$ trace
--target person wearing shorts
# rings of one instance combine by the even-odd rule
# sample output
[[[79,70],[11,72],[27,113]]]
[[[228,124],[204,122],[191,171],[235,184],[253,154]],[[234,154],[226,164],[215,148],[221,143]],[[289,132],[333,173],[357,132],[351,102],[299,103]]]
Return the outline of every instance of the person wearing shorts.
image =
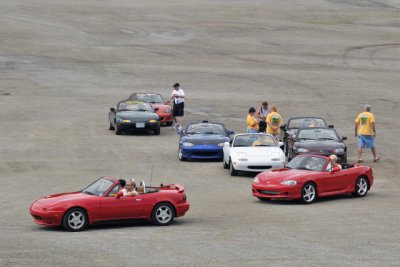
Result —
[[[174,90],[172,91],[171,98],[173,102],[173,120],[175,123],[175,128],[179,129],[179,131],[181,130],[183,126],[184,108],[185,95],[184,90],[180,87],[179,83],[175,83],[173,86]]]
[[[376,134],[375,123],[375,119],[374,114],[370,112],[371,108],[370,105],[364,105],[364,112],[361,112],[357,117],[355,121],[355,135],[358,139],[358,162],[361,163],[365,161],[362,158],[363,148],[370,148],[372,153],[374,157],[374,162],[380,161],[380,157],[376,157],[375,140]]]
[[[281,116],[277,111],[277,109],[276,105],[271,105],[271,109],[270,107],[271,112],[267,115],[266,122],[267,126],[266,133],[268,134],[272,134],[277,142],[279,142],[280,134],[280,126],[282,125],[283,121],[282,117]]]

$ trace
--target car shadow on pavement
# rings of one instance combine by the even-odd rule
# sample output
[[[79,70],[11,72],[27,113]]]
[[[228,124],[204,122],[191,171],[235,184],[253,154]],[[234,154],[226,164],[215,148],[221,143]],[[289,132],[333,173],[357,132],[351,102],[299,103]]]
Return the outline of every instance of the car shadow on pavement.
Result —
[[[262,204],[269,205],[283,205],[281,206],[290,205],[288,206],[295,205],[299,205],[310,206],[321,204],[334,202],[335,201],[339,203],[343,200],[348,201],[350,201],[360,199],[364,199],[362,198],[353,197],[351,194],[346,194],[342,195],[339,195],[320,198],[316,199],[312,204],[305,204],[303,203],[299,200],[259,200],[257,199],[253,201],[262,205]],[[363,198],[373,197],[377,194],[372,193],[368,193],[368,195]]]

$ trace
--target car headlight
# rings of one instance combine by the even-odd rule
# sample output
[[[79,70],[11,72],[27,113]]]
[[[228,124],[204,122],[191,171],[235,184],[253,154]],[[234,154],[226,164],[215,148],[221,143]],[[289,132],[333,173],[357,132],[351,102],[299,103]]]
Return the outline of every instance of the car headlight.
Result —
[[[344,149],[343,148],[340,148],[333,150],[333,153],[338,154],[343,154],[344,153]]]
[[[307,153],[310,151],[307,149],[303,148],[299,148],[298,147],[297,152],[302,153]]]
[[[167,108],[169,109],[164,109],[164,113],[171,113],[171,109]]]
[[[258,183],[259,183],[259,178],[257,177],[255,177],[253,181],[253,182]]]
[[[116,122],[122,123],[121,122],[124,120],[122,118],[116,117]]]
[[[190,147],[194,145],[194,144],[189,142],[185,142],[184,141],[183,146],[187,146]]]
[[[151,123],[156,123],[158,121],[156,120],[152,119],[148,121]]]
[[[297,184],[297,181],[293,180],[287,180],[280,183],[283,185],[293,186]]]
[[[218,146],[223,147],[225,143],[219,143]]]

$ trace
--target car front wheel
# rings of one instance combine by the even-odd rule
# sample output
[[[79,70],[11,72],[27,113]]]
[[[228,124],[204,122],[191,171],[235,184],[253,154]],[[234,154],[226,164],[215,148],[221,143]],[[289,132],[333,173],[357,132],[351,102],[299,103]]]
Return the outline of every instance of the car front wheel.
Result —
[[[238,175],[238,171],[234,168],[232,161],[233,160],[230,160],[229,167],[231,176],[236,176]]]
[[[301,193],[301,198],[302,202],[306,204],[310,204],[315,201],[315,200],[317,196],[317,189],[314,183],[306,183],[303,187]]]
[[[88,223],[88,217],[85,211],[79,208],[72,208],[66,212],[63,218],[62,224],[64,228],[68,231],[74,232],[81,231],[85,229]]]
[[[356,197],[363,197],[367,195],[368,191],[368,179],[362,176],[357,179],[355,187],[355,190],[353,194]]]
[[[223,158],[223,168],[225,169],[229,169],[229,164],[227,164],[224,157]]]
[[[161,226],[165,226],[170,224],[173,222],[175,215],[174,209],[171,204],[167,203],[159,203],[153,210],[151,217],[151,221],[156,225]]]

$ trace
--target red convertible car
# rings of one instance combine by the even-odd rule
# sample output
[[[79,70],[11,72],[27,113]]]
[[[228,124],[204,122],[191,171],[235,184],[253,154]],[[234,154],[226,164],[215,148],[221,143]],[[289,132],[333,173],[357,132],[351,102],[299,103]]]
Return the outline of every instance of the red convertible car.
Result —
[[[144,219],[152,221],[154,224],[162,226],[171,224],[175,217],[184,216],[189,209],[189,204],[186,200],[186,196],[183,186],[174,184],[157,187],[146,187],[142,181],[142,193],[136,196],[120,196],[118,179],[106,177],[102,177],[84,189],[76,192],[56,194],[44,197],[34,202],[30,208],[30,213],[33,217],[35,223],[47,226],[57,226],[62,225],[67,231],[80,231],[86,228],[86,226],[97,222],[104,221],[131,219]]]
[[[252,186],[252,195],[262,200],[278,199],[283,200],[301,199],[306,204],[314,202],[318,197],[322,197],[350,193],[357,197],[364,197],[373,184],[374,179],[371,167],[359,165],[342,164],[342,170],[338,167],[333,167],[329,157],[314,155],[299,155],[292,160],[282,169],[267,171],[261,173],[255,177]]]

